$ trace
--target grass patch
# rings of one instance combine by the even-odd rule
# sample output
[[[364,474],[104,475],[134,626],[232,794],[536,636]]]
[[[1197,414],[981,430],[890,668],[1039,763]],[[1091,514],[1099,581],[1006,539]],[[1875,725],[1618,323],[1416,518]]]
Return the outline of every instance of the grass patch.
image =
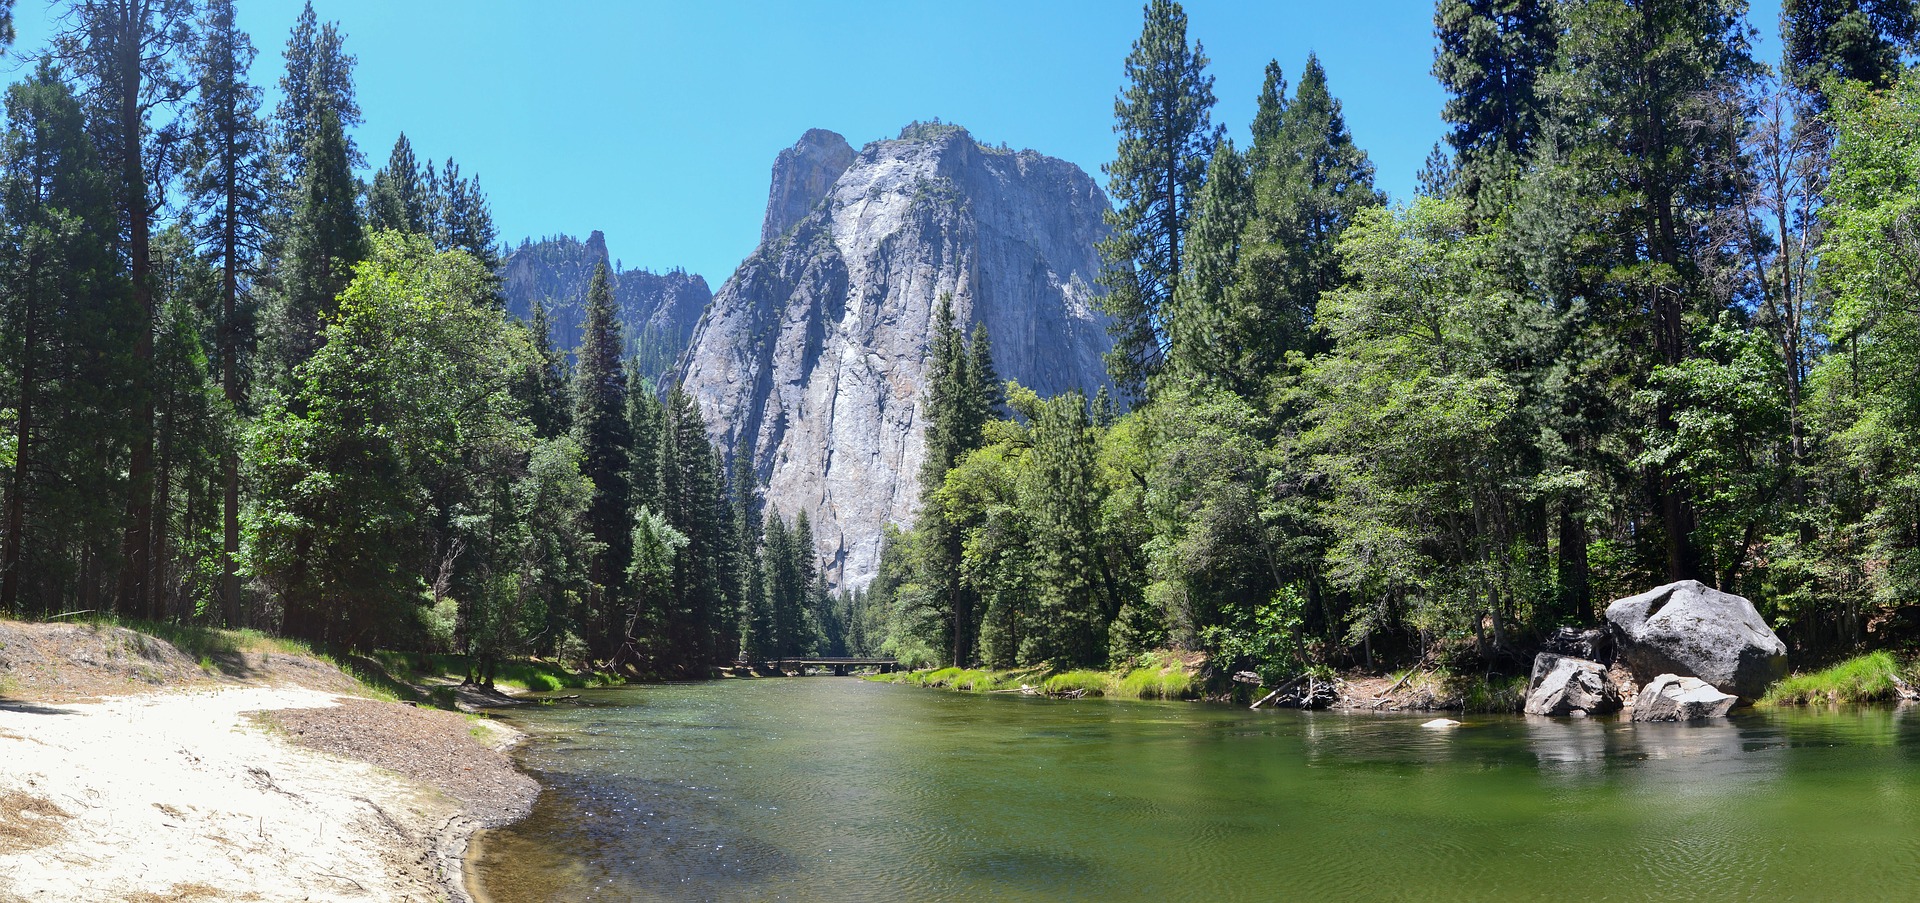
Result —
[[[532,692],[551,692],[563,689],[578,689],[612,685],[620,682],[617,677],[589,672],[573,672],[558,663],[541,659],[515,659],[498,662],[495,667],[495,685],[501,687],[515,688]],[[462,680],[471,672],[470,656],[456,654],[400,653],[388,651],[371,655],[390,673],[407,675],[417,681],[429,677]]]
[[[1030,687],[1049,696],[1091,696],[1134,699],[1197,699],[1200,690],[1187,663],[1176,658],[1167,661],[1144,656],[1138,667],[1116,672],[1081,669],[1053,672],[1042,666],[1002,671],[951,667],[890,674],[867,675],[866,680],[975,693],[1010,691]]]
[[[1107,672],[1087,670],[1071,670],[1048,677],[1041,686],[1048,695],[1064,695],[1072,693],[1089,696],[1108,696],[1115,683],[1113,676]]]
[[[1846,660],[1824,670],[1790,676],[1771,687],[1761,701],[1768,705],[1857,704],[1887,702],[1899,698],[1898,685],[1902,680],[1901,667],[1889,652],[1879,651]]]
[[[1174,666],[1166,668],[1141,667],[1128,672],[1115,683],[1110,695],[1127,698],[1176,700],[1195,698],[1198,694],[1191,675],[1182,667]]]

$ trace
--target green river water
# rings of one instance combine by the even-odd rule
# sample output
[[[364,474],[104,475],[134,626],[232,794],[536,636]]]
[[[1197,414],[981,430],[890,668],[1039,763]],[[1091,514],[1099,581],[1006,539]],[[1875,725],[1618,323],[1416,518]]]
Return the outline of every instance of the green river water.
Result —
[[[1750,712],[1712,724],[1681,726],[1475,715],[1451,731],[1421,728],[1430,717],[1261,711],[1194,703],[1072,701],[962,694],[823,677],[635,687],[583,692],[579,701],[513,711],[510,719],[533,736],[518,757],[546,788],[529,819],[480,839],[475,873],[493,900],[1315,901],[1582,900],[1920,900],[1920,711]]]

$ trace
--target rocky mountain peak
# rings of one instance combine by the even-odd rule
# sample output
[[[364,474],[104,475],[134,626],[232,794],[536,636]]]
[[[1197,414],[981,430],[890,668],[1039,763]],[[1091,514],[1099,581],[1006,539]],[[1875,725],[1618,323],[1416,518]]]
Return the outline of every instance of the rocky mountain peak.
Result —
[[[775,162],[762,242],[714,297],[697,327],[680,368],[684,386],[702,405],[716,439],[735,463],[749,461],[767,490],[767,505],[789,517],[807,511],[830,579],[843,588],[864,586],[876,571],[885,524],[910,525],[917,514],[928,340],[937,299],[950,294],[960,322],[987,326],[999,373],[1048,395],[1075,389],[1091,392],[1106,381],[1102,355],[1110,346],[1105,319],[1093,304],[1108,200],[1089,176],[1071,163],[1029,151],[986,146],[955,125],[912,123],[895,139],[874,141],[855,154],[836,133],[812,130]]]
[[[780,152],[773,164],[768,204],[761,232],[762,244],[776,239],[794,225],[824,199],[834,183],[853,161],[857,155],[842,135],[825,129],[810,129],[792,146]]]

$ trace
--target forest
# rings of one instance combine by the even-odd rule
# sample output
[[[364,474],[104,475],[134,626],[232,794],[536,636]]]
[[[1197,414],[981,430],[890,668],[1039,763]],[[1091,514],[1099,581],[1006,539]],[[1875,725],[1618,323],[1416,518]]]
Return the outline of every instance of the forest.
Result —
[[[1127,412],[1107,396],[1040,399],[1014,385],[999,390],[963,359],[988,353],[985,338],[939,333],[921,520],[891,540],[882,572],[857,607],[888,623],[886,646],[904,659],[960,665],[1118,667],[1155,648],[1203,650],[1220,666],[1255,669],[1269,686],[1301,671],[1435,660],[1459,670],[1523,669],[1549,630],[1596,624],[1607,601],[1685,578],[1751,597],[1798,656],[1911,645],[1920,568],[1915,448],[1920,446],[1919,231],[1920,76],[1910,67],[1920,23],[1906,0],[1787,0],[1777,66],[1755,58],[1747,5],[1737,0],[1439,0],[1433,17],[1448,133],[1428,158],[1416,199],[1389,206],[1315,57],[1292,72],[1269,63],[1245,148],[1214,122],[1210,63],[1178,2],[1152,0],[1116,100],[1104,301],[1117,341],[1108,365]]]
[[[261,628],[336,650],[393,649],[467,653],[484,683],[501,657],[541,653],[639,675],[699,674],[739,653],[794,654],[839,638],[806,523],[762,512],[752,491],[734,492],[692,399],[640,377],[617,325],[604,265],[594,277],[578,349],[553,349],[541,310],[524,323],[504,313],[497,272],[502,252],[479,178],[417,158],[404,133],[369,183],[356,178],[354,63],[341,30],[307,7],[288,35],[278,108],[262,110],[263,90],[245,80],[258,51],[235,23],[233,0],[77,0],[64,7],[63,30],[7,91],[0,157],[0,344],[5,515],[0,562],[0,612],[39,617],[110,614],[127,620]]]
[[[347,36],[308,6],[287,37],[275,109],[246,77],[258,53],[227,0],[66,0],[61,31],[6,92],[0,168],[0,613],[261,628],[332,649],[464,652],[484,683],[502,658],[540,654],[637,676],[704,676],[723,663],[807,654],[888,654],[912,665],[1116,667],[1160,649],[1196,652],[1263,677],[1442,658],[1462,666],[1520,662],[1552,627],[1591,624],[1608,600],[1687,577],[1751,597],[1798,654],[1910,644],[1920,565],[1920,311],[1920,73],[1920,16],[1906,0],[1787,0],[1777,65],[1754,58],[1747,6],[1738,0],[1440,0],[1433,14],[1447,131],[1410,202],[1389,205],[1318,60],[1268,66],[1245,148],[1216,123],[1208,57],[1177,2],[1153,0],[1121,72],[1101,303],[1112,322],[1111,386],[1046,398],[996,375],[989,336],[944,305],[928,340],[927,451],[917,520],[890,532],[878,577],[856,592],[830,588],[808,522],[762,504],[753,462],[721,456],[696,401],[627,353],[604,265],[588,291],[579,347],[554,348],[543,310],[524,322],[506,313],[498,274],[504,254],[479,177],[420,158],[404,135],[366,181]]]

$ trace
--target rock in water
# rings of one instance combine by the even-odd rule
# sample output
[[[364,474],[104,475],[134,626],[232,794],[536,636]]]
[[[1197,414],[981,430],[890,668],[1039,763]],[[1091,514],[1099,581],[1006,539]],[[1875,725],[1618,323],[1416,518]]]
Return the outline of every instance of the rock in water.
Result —
[[[1699,678],[1662,674],[1646,685],[1635,700],[1631,720],[1637,722],[1657,722],[1688,721],[1726,716],[1736,703],[1736,697],[1722,692]]]
[[[1750,704],[1787,673],[1786,646],[1766,624],[1749,600],[1716,590],[1697,581],[1687,579],[1611,603],[1605,615],[1615,634],[1619,657],[1643,686],[1657,675],[1672,674],[1696,677]]]
[[[680,367],[684,389],[699,401],[714,437],[732,461],[751,459],[767,488],[766,505],[789,518],[806,511],[830,580],[840,587],[864,587],[877,568],[885,524],[910,525],[918,507],[929,333],[938,298],[951,294],[957,324],[985,323],[998,373],[1048,396],[1077,388],[1092,393],[1107,381],[1102,356],[1111,344],[1104,317],[1093,307],[1107,199],[1091,178],[1072,164],[1035,153],[982,146],[961,128],[937,124],[910,127],[899,140],[876,141],[857,153],[832,131],[812,130],[775,162],[762,243],[723,286],[703,316]]]
[[[1607,714],[1620,710],[1623,704],[1619,693],[1607,676],[1605,667],[1592,661],[1545,652],[1536,655],[1524,709],[1527,714],[1556,716],[1593,715]]]

